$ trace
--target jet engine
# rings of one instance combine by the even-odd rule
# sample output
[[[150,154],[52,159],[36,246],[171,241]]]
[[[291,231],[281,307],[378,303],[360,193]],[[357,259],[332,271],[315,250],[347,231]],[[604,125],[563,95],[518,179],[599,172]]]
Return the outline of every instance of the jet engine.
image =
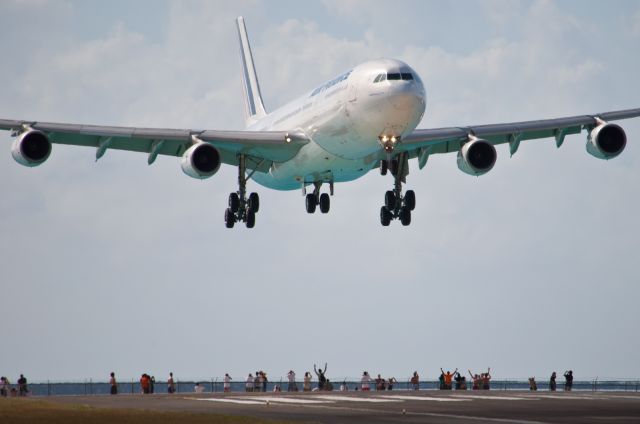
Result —
[[[218,151],[213,145],[203,142],[193,144],[184,154],[181,161],[181,166],[184,173],[191,177],[199,179],[205,179],[214,175],[220,167],[221,161],[220,155]]]
[[[39,165],[46,161],[51,153],[52,145],[46,134],[40,131],[31,129],[20,134],[14,142],[13,141],[11,152],[14,159],[23,166],[34,167]]]
[[[589,154],[600,159],[611,159],[619,155],[625,148],[627,139],[624,130],[619,126],[620,125],[602,122],[589,133],[587,140],[586,149]]]
[[[472,138],[470,141],[464,144],[458,153],[457,160],[458,168],[467,174],[477,176],[482,175],[490,171],[493,167],[496,161],[497,156],[495,147],[487,141],[482,139]]]

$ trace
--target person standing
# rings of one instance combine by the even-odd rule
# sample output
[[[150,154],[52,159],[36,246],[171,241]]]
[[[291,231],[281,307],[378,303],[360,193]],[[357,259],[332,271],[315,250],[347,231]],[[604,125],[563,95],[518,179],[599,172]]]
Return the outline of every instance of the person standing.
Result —
[[[110,378],[109,382],[110,386],[110,393],[111,395],[115,395],[118,393],[118,389],[117,384],[115,377],[115,373],[113,372],[110,373]]]
[[[20,377],[17,382],[18,382],[19,390],[19,396],[26,396],[28,392],[27,384],[27,380],[22,373],[21,375],[20,373]]]
[[[364,371],[362,376],[361,379],[361,390],[364,391],[370,391],[370,383],[371,379],[367,371]]]
[[[389,390],[389,391],[393,390],[394,384],[398,381],[394,378],[396,377],[392,377],[388,379],[387,386],[387,390]]]
[[[550,377],[549,388],[550,391],[556,391],[556,386],[557,388],[556,381],[556,372],[554,371]]]
[[[317,369],[315,363],[314,366],[314,371],[316,374],[318,378],[318,390],[322,392],[325,388],[326,378],[325,372],[326,374],[327,367],[327,363],[325,363],[324,371],[322,368],[318,369]]]
[[[303,391],[307,392],[310,391],[311,391],[311,382],[312,378],[310,372],[305,372],[304,378],[303,381]]]
[[[154,394],[155,388],[155,377],[153,376],[152,375],[149,379],[149,389],[151,394]]]
[[[263,392],[267,392],[267,385],[268,381],[266,373],[263,371],[261,371],[262,386],[262,390]]]
[[[564,372],[565,383],[564,390],[567,391],[571,391],[572,388],[573,376],[572,370],[571,370]]]
[[[7,397],[10,389],[10,384],[8,379],[4,376],[3,375],[0,379],[0,396],[5,397]]]
[[[468,370],[472,380],[472,390],[479,390],[480,388],[480,376],[477,374],[472,374],[470,370]]]
[[[487,373],[482,374],[482,389],[485,390],[490,390],[490,383],[491,377],[490,373],[490,369],[489,367]]]
[[[172,394],[176,392],[175,384],[172,371],[169,374],[169,378],[167,381],[167,390],[168,394]]]
[[[294,371],[290,370],[287,375],[288,381],[288,386],[287,391],[292,392],[297,392],[298,390],[297,384],[295,378],[296,380],[296,375]]]
[[[410,382],[412,386],[413,390],[419,390],[419,376],[417,372],[418,371],[414,371],[413,375],[411,378]]]
[[[253,392],[254,390],[254,379],[251,373],[250,373],[246,379],[245,387],[245,391],[248,392]]]
[[[140,383],[142,394],[149,394],[150,392],[150,376],[145,373],[141,375]]]
[[[456,382],[455,387],[456,390],[467,390],[466,383],[466,378],[458,372],[457,371],[454,375],[454,381]]]
[[[441,367],[441,384],[444,386],[440,388],[446,390],[451,390],[452,388],[452,382],[454,374],[456,374],[458,370],[456,368],[453,374],[449,371],[449,370],[445,373]]]
[[[232,378],[230,377],[228,373],[225,373],[224,380],[223,390],[226,394],[227,393],[231,391],[231,382]]]
[[[260,371],[256,371],[254,378],[254,382],[253,391],[256,392],[260,392],[262,387],[261,373]]]

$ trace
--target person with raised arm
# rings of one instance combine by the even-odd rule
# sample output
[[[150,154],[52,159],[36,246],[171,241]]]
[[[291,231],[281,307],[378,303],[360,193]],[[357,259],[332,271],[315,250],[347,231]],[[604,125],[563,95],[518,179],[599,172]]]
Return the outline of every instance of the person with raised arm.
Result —
[[[485,390],[490,390],[490,383],[491,377],[490,372],[490,368],[489,366],[487,373],[483,373],[482,376],[482,389]]]
[[[325,363],[324,371],[322,368],[318,369],[317,369],[315,363],[314,366],[314,371],[316,374],[318,378],[318,389],[319,391],[323,391],[325,389],[326,377],[327,363]]]
[[[479,390],[480,388],[480,376],[477,374],[472,374],[470,370],[468,370],[469,373],[472,380],[472,390]]]
[[[458,369],[456,368],[454,372],[452,374],[449,370],[445,373],[441,367],[441,371],[444,382],[444,389],[447,390],[451,390],[452,388],[452,382],[454,374],[457,373]]]

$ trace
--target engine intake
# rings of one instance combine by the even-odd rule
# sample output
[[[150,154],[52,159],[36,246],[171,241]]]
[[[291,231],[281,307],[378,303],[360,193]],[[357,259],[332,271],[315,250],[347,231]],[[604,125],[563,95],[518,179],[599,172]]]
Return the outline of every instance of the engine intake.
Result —
[[[184,154],[181,161],[181,166],[184,173],[191,177],[199,179],[205,179],[214,175],[220,167],[221,162],[220,155],[217,149],[212,145],[204,142],[200,142],[190,147]]]
[[[600,159],[611,159],[619,155],[625,149],[627,140],[625,132],[619,125],[608,123],[601,123],[590,132],[587,140],[586,149],[589,154]]]
[[[52,145],[45,133],[37,130],[28,130],[17,137],[12,146],[12,155],[15,160],[22,165],[30,167],[38,166],[47,160],[51,153]]]
[[[474,138],[462,146],[458,153],[457,162],[459,169],[467,174],[477,176],[482,175],[490,171],[495,164],[497,156],[495,147],[492,144],[485,140]]]

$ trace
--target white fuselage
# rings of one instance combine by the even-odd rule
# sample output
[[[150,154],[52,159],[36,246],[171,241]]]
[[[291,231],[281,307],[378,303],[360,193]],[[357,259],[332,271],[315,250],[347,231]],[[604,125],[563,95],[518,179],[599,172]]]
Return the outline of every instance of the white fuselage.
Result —
[[[311,141],[302,147],[296,156],[289,161],[273,164],[268,173],[255,172],[252,177],[257,183],[270,188],[284,190],[297,189],[315,182],[344,182],[359,178],[377,166],[384,153],[380,138],[393,137],[400,139],[414,130],[422,118],[426,104],[426,93],[421,80],[414,70],[399,60],[382,59],[364,63],[326,83],[250,125],[247,130],[279,130],[303,132]]]

